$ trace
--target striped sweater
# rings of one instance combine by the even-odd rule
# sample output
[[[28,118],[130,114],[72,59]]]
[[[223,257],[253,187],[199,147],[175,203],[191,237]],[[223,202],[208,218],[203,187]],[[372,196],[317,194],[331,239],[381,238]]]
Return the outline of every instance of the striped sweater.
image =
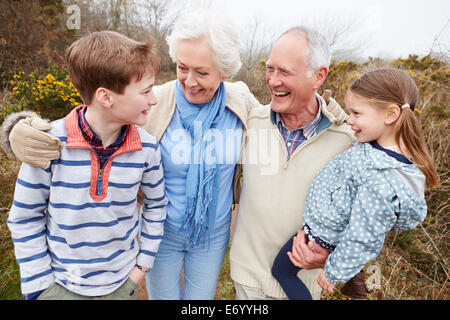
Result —
[[[167,200],[164,190],[164,177],[161,161],[159,144],[155,138],[142,129],[131,126],[125,141],[100,170],[98,157],[83,137],[79,127],[76,107],[66,118],[53,122],[51,133],[59,138],[63,145],[60,158],[53,161],[47,170],[22,164],[16,184],[13,203],[7,223],[12,235],[17,260],[20,267],[22,293],[26,294],[45,289],[55,281],[74,293],[87,296],[99,296],[111,293],[126,281],[135,264],[151,268],[163,234]],[[137,192],[143,190],[144,198],[141,232],[138,240],[139,219],[137,205]]]

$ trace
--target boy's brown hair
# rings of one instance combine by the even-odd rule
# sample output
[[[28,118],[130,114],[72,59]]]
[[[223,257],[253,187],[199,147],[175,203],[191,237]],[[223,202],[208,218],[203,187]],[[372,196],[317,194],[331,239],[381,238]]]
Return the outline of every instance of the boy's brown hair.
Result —
[[[85,104],[91,104],[95,92],[100,86],[111,90],[119,94],[123,94],[125,88],[132,80],[139,81],[145,75],[157,76],[160,70],[160,58],[154,50],[151,42],[142,43],[129,38],[119,33],[111,31],[100,31],[91,33],[77,40],[67,49],[66,54],[70,80],[78,91],[82,99]]]

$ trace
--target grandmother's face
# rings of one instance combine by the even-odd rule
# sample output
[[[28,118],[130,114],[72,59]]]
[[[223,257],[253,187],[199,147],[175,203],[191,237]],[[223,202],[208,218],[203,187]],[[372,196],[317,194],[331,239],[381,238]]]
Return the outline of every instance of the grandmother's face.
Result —
[[[177,77],[180,83],[182,89],[187,99],[190,103],[197,104],[207,103],[211,101],[221,82],[225,79],[213,60],[215,54],[205,40],[194,39],[180,41],[177,53]]]

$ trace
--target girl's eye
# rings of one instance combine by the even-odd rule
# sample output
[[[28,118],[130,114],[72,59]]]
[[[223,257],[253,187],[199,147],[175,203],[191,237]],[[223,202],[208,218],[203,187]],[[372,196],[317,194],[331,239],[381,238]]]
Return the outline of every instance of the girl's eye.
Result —
[[[178,69],[182,71],[186,71],[187,69],[187,68],[180,66],[178,66]]]
[[[196,72],[200,75],[202,76],[206,76],[209,74],[205,72]]]

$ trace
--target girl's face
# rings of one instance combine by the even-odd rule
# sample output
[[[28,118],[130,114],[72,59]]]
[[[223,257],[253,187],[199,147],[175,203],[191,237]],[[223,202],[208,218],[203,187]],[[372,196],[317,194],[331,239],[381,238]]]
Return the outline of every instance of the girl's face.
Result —
[[[181,40],[178,46],[177,57],[177,78],[184,93],[188,101],[193,104],[203,104],[211,101],[221,82],[225,79],[216,65],[213,59],[215,54],[205,40]]]
[[[383,140],[384,136],[389,133],[390,135],[390,130],[387,130],[386,121],[387,112],[385,111],[370,105],[366,99],[349,91],[347,91],[344,99],[346,107],[349,113],[349,117],[347,120],[347,124],[351,126],[355,136],[360,143],[366,142]]]

